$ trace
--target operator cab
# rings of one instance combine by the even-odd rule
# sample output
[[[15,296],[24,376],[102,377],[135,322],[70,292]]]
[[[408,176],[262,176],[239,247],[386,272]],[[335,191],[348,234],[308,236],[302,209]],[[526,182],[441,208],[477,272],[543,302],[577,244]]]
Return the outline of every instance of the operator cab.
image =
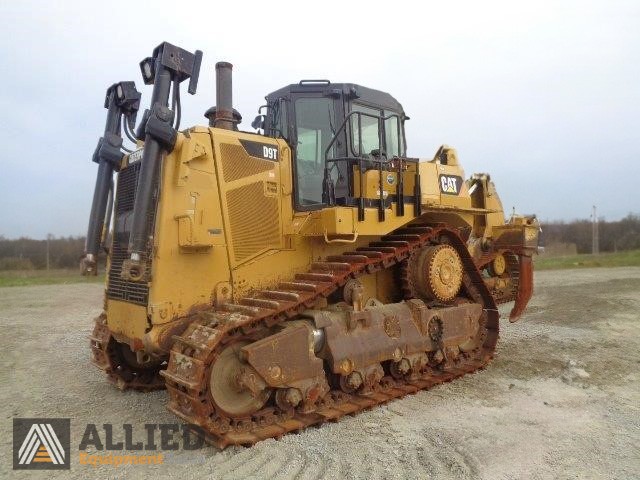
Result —
[[[314,210],[330,205],[351,205],[354,201],[353,167],[358,165],[364,170],[371,168],[380,168],[397,158],[406,157],[406,146],[404,128],[405,113],[400,103],[387,93],[348,83],[332,83],[326,80],[304,80],[299,83],[290,85],[267,95],[267,112],[260,123],[266,136],[285,139],[292,148],[293,157],[295,204],[296,210]]]

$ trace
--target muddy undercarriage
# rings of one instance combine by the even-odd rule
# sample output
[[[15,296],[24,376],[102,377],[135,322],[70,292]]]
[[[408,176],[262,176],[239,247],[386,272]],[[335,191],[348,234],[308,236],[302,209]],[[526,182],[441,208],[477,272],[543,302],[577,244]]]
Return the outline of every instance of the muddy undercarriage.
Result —
[[[497,304],[517,297],[518,277],[513,268],[492,272],[495,254],[473,261],[458,231],[439,225],[406,227],[354,251],[331,257],[311,265],[310,270],[269,290],[261,290],[232,304],[226,303],[195,313],[182,323],[187,326],[181,335],[175,335],[168,362],[124,352],[128,348],[111,337],[102,317],[98,318],[92,341],[94,360],[118,387],[147,391],[167,386],[170,410],[187,422],[200,427],[210,442],[222,447],[233,443],[247,445],[351,414],[483,368],[492,358],[498,336]],[[383,304],[374,300],[363,304],[359,279],[383,269],[393,269],[404,297],[395,303]],[[503,255],[512,264],[518,260],[515,254]],[[502,289],[488,289],[501,281]]]

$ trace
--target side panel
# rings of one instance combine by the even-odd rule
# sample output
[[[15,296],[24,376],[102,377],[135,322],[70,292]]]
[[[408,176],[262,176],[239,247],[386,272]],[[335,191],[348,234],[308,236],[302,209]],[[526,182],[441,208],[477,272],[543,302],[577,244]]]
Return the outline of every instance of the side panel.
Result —
[[[304,270],[311,260],[311,243],[291,236],[296,221],[304,222],[306,217],[295,219],[292,207],[291,151],[285,141],[238,132],[216,129],[211,129],[214,144],[224,227],[226,240],[229,246],[228,253],[231,281],[231,296],[236,299],[244,295],[251,289],[271,287],[279,280],[289,279],[297,272]]]
[[[488,236],[493,236],[492,227],[503,225],[505,221],[502,203],[497,192],[493,182],[489,180],[485,200],[486,208],[498,211],[487,215],[487,224],[489,231],[485,233]]]
[[[473,225],[475,215],[469,212],[472,208],[470,195],[464,177],[464,171],[458,164],[452,165],[444,165],[437,161],[422,162],[419,165],[420,170],[423,214],[424,221],[435,223],[443,222],[455,227],[469,227]]]
[[[191,129],[179,148],[165,158],[162,170],[162,181],[156,218],[150,299],[148,311],[153,324],[165,323],[189,311],[192,306],[211,303],[216,296],[216,288],[229,282],[229,268],[219,194],[210,133],[207,128],[198,127]]]
[[[229,250],[229,260],[232,268],[242,264],[268,251],[280,249],[284,247],[281,206],[280,164],[284,151],[275,139],[221,129],[211,129],[214,144],[221,201],[223,205],[222,213]]]

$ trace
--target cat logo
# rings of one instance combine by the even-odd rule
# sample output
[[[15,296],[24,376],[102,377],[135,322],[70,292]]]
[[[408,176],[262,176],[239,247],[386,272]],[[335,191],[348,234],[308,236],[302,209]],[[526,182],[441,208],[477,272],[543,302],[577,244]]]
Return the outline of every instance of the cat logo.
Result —
[[[463,182],[462,177],[454,175],[439,175],[439,183],[440,189],[443,194],[452,195],[459,195]]]
[[[14,469],[69,469],[70,465],[69,456],[70,444],[70,419],[18,419],[14,418]]]

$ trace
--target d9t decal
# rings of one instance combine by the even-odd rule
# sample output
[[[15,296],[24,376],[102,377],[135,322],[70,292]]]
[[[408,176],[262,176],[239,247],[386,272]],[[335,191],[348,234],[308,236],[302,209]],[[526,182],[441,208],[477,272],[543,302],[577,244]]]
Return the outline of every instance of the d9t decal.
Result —
[[[240,142],[246,151],[250,156],[272,161],[278,161],[278,150],[277,146],[266,144],[259,142],[255,142],[242,139]]]

